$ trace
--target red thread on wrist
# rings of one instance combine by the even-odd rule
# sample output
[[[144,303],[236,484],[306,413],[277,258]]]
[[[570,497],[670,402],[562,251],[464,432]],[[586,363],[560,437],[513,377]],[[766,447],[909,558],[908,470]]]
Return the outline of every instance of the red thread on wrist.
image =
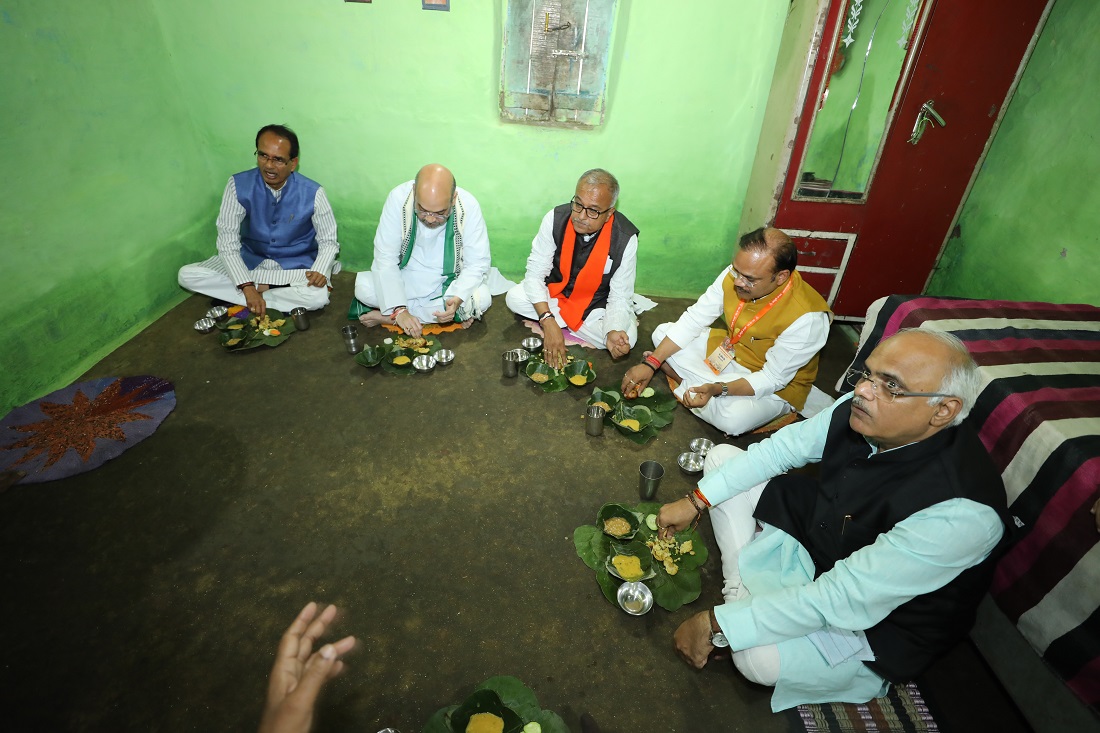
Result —
[[[712,505],[702,493],[700,489],[696,488],[693,493],[697,497],[706,505],[709,509]]]
[[[662,362],[655,357],[651,354],[650,354],[643,357],[643,361],[653,368],[655,372],[661,368]]]

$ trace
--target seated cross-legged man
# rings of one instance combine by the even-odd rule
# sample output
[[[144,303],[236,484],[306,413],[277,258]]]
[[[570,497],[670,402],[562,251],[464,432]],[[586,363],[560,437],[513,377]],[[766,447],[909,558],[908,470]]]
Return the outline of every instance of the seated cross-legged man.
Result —
[[[910,681],[967,634],[1013,528],[1001,477],[972,426],[964,421],[982,388],[979,373],[964,344],[952,335],[924,329],[902,330],[876,347],[861,369],[848,371],[855,392],[808,420],[791,425],[745,450],[724,444],[708,453],[703,480],[684,499],[662,506],[657,519],[662,534],[681,530],[708,510],[721,556],[724,604],[687,619],[674,634],[674,647],[688,664],[701,669],[716,647],[729,647],[735,667],[749,681],[773,687],[772,708],[777,711],[805,703],[843,702],[862,703],[886,693],[889,684]],[[818,477],[786,471],[812,463],[819,464]]]
[[[563,327],[567,326],[578,337],[593,345],[606,348],[615,359],[627,354],[637,341],[637,322],[633,307],[638,239],[638,230],[616,207],[620,187],[615,177],[604,169],[593,169],[584,173],[578,181],[572,201],[556,207],[545,215],[533,242],[524,280],[507,293],[506,302],[510,310],[523,317],[538,320],[544,332],[543,354],[548,364],[560,368],[567,359]]]
[[[722,271],[704,294],[676,322],[659,325],[653,332],[654,351],[644,354],[643,361],[626,372],[622,384],[623,395],[637,395],[660,370],[679,383],[675,395],[699,417],[729,435],[740,435],[793,411],[803,410],[817,373],[818,353],[827,340],[831,315],[827,303],[797,272],[797,250],[787,234],[775,228],[760,228],[742,236],[730,267]],[[720,316],[727,328],[710,328]]]
[[[471,193],[457,186],[453,174],[442,165],[430,164],[421,168],[415,179],[398,185],[389,194],[384,204],[374,242],[374,257],[371,270],[357,273],[352,318],[357,312],[360,322],[369,327],[385,324],[395,325],[408,335],[421,337],[423,324],[449,324],[458,322],[466,329],[490,307],[492,298],[488,283],[491,260],[490,244],[480,206]]]
[[[205,261],[181,267],[177,278],[181,287],[226,302],[246,306],[256,315],[264,316],[267,306],[285,312],[297,307],[318,311],[328,303],[330,275],[339,271],[337,229],[332,209],[321,185],[298,173],[299,144],[296,134],[284,125],[266,125],[255,136],[257,167],[231,176],[225,189],[216,224],[218,254]]]

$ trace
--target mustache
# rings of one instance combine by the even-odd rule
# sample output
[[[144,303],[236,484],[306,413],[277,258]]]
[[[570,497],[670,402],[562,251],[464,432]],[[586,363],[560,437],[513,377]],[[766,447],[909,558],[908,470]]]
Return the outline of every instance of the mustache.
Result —
[[[855,395],[852,399],[852,406],[865,410],[865,399],[858,395]]]

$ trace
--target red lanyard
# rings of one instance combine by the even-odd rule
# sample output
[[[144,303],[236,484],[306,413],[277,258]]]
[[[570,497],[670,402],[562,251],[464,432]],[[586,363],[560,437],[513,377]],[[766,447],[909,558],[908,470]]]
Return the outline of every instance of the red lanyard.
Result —
[[[748,329],[752,326],[770,310],[789,290],[793,282],[789,278],[787,284],[783,290],[762,309],[742,328],[734,335],[728,336],[722,346],[727,349],[734,344],[739,342]],[[742,299],[730,322],[731,331],[747,302]]]

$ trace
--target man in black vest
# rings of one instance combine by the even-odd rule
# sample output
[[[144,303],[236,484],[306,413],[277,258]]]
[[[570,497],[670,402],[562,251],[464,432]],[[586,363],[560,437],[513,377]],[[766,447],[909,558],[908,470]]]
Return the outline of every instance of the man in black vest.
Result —
[[[772,710],[819,702],[864,702],[885,693],[889,683],[910,680],[967,634],[979,601],[988,588],[995,563],[1006,547],[1010,522],[1002,480],[971,425],[963,422],[982,387],[977,368],[962,342],[952,335],[924,329],[904,330],[879,344],[861,369],[848,371],[854,393],[808,421],[790,426],[746,450],[721,445],[708,455],[706,473],[697,491],[662,508],[658,517],[663,533],[682,529],[710,506],[715,536],[722,553],[725,604],[690,618],[674,633],[675,648],[688,664],[702,668],[715,647],[728,646],[739,671],[749,680],[775,687]],[[820,463],[818,478],[784,472],[810,463]]]
[[[549,365],[559,368],[565,364],[566,354],[563,328],[567,327],[580,338],[596,346],[603,346],[616,358],[626,355],[637,340],[637,323],[633,308],[638,230],[616,207],[620,186],[613,175],[602,169],[591,169],[580,177],[572,201],[556,207],[545,215],[528,257],[525,279],[507,293],[506,302],[511,311],[527,318],[538,320],[544,332],[543,354]]]

